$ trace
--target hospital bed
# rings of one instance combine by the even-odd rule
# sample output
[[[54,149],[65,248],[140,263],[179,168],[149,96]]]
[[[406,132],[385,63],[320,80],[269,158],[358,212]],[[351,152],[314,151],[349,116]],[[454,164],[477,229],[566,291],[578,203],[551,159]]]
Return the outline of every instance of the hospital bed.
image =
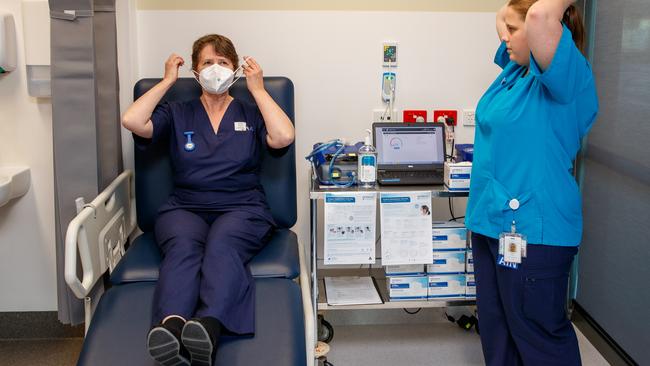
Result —
[[[71,221],[66,236],[65,279],[76,296],[86,301],[86,334],[77,365],[156,365],[146,350],[146,336],[150,328],[153,294],[156,284],[161,256],[153,237],[153,228],[157,210],[166,200],[173,187],[171,166],[165,146],[145,150],[135,148],[135,174],[126,170],[91,203],[77,202],[78,215]],[[313,365],[314,326],[308,274],[303,249],[290,229],[296,221],[295,149],[292,145],[284,149],[265,151],[262,155],[261,179],[272,214],[278,226],[268,245],[248,263],[256,282],[256,333],[254,337],[222,337],[215,365],[241,366],[268,365]],[[282,77],[264,77],[266,90],[293,121],[294,117],[294,98],[292,81]],[[164,97],[162,101],[187,100],[199,97],[201,90],[197,82],[190,78],[180,78]],[[246,87],[245,80],[241,78],[231,89],[231,95],[248,103],[254,103]],[[134,86],[134,98],[138,98],[161,79],[142,79]],[[93,297],[101,280],[108,283],[108,288],[98,300]],[[142,231],[127,248],[128,237],[135,237],[136,226]]]

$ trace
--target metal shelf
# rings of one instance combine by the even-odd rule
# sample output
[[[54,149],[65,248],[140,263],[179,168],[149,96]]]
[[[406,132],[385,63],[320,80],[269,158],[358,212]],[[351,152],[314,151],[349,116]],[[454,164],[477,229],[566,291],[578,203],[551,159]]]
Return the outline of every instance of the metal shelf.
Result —
[[[437,308],[455,306],[468,306],[475,305],[475,299],[469,299],[464,297],[452,298],[442,300],[394,301],[389,301],[386,285],[386,278],[375,278],[381,299],[385,302],[382,304],[355,305],[328,305],[326,298],[326,293],[323,278],[319,278],[319,293],[317,305],[317,310],[321,311],[344,310],[372,310],[414,308]]]
[[[368,189],[355,186],[347,188],[341,188],[333,186],[321,187],[312,179],[310,190],[310,199],[315,200],[320,200],[324,199],[326,193],[347,192],[388,192],[421,191],[430,191],[433,197],[440,197],[444,198],[449,197],[468,197],[469,193],[468,191],[450,191],[443,185],[431,185],[409,186],[382,186],[378,184],[373,188]]]

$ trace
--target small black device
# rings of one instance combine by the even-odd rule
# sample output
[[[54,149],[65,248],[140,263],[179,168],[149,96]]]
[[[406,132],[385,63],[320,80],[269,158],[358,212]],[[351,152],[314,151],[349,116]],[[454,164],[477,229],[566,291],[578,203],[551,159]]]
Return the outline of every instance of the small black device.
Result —
[[[373,141],[378,153],[377,169],[377,181],[383,185],[434,185],[443,184],[443,179],[445,155],[445,125],[440,123],[373,123]]]

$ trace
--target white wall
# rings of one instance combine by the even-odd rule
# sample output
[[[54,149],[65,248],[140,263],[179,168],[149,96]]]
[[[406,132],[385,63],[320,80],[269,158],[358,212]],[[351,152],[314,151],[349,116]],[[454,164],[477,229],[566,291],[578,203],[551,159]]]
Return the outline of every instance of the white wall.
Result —
[[[0,165],[28,165],[31,169],[31,187],[26,195],[0,208],[0,295],[0,312],[15,311],[49,311],[57,309],[56,290],[56,274],[54,226],[53,148],[52,143],[52,116],[50,100],[33,98],[28,95],[25,74],[21,5],[20,0],[0,0],[0,9],[13,13],[16,22],[18,54],[18,68],[8,75],[0,76]]]
[[[370,123],[371,110],[382,106],[379,98],[381,41],[388,40],[400,42],[396,108],[422,108],[430,111],[435,108],[472,108],[497,71],[490,61],[497,43],[494,31],[494,13],[376,12],[338,11],[137,11],[132,1],[118,1],[118,27],[122,110],[131,99],[133,82],[139,78],[161,76],[165,59],[170,52],[179,52],[189,59],[192,42],[201,35],[214,32],[228,35],[235,43],[240,54],[255,56],[264,68],[266,75],[283,75],[292,79],[296,88],[297,156],[299,183],[299,220],[296,228],[304,243],[308,237],[307,165],[303,158],[314,142],[336,137],[360,139]],[[54,203],[51,110],[50,99],[38,100],[28,96],[25,78],[20,0],[0,0],[0,9],[12,12],[16,18],[18,50],[18,69],[0,78],[0,165],[27,165],[31,167],[32,185],[27,195],[0,208],[0,311],[56,311],[56,277],[54,230]],[[124,148],[127,167],[132,166],[132,143],[129,135],[125,134]],[[459,141],[471,141],[473,128],[459,127]],[[440,215],[444,215],[445,204],[434,206]]]
[[[360,140],[371,123],[371,110],[382,107],[380,93],[382,40],[399,42],[396,109],[423,109],[452,109],[474,108],[479,98],[498,72],[492,61],[498,42],[494,26],[494,13],[393,12],[363,11],[175,11],[138,10],[137,15],[138,77],[162,77],[164,60],[173,52],[182,55],[189,66],[193,40],[207,33],[221,33],[231,38],[240,55],[253,55],[263,67],[265,75],[287,76],[294,82],[297,132],[296,141],[298,176],[298,221],[296,229],[303,243],[308,243],[309,217],[307,180],[308,164],[303,158],[311,149],[313,143],[337,137]],[[473,138],[473,127],[458,127],[457,142],[470,142]],[[434,205],[439,216],[448,218],[446,201],[443,205]],[[462,214],[463,203],[459,202],[456,216]],[[187,70],[183,70],[184,76],[191,76]]]

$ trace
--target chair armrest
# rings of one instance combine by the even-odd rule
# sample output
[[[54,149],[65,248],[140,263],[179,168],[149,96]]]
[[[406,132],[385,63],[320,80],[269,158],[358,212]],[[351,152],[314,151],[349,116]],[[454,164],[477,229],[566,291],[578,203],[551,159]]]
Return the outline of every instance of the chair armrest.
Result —
[[[85,204],[68,226],[66,234],[65,243],[64,276],[67,284],[78,298],[86,297],[98,280],[107,270],[112,271],[124,253],[124,245],[130,234],[136,226],[135,209],[135,202],[132,171],[128,170],[121,174],[102,192],[89,204]],[[81,262],[82,276],[82,281],[78,277],[78,262]]]
[[[311,294],[310,281],[310,275],[308,269],[307,271],[305,248],[299,242],[298,246],[299,250],[299,257],[300,269],[299,280],[301,291],[303,305],[305,329],[305,340],[306,348],[307,366],[313,366],[315,361],[315,353],[316,341],[315,336],[316,332],[315,327],[315,316]]]

